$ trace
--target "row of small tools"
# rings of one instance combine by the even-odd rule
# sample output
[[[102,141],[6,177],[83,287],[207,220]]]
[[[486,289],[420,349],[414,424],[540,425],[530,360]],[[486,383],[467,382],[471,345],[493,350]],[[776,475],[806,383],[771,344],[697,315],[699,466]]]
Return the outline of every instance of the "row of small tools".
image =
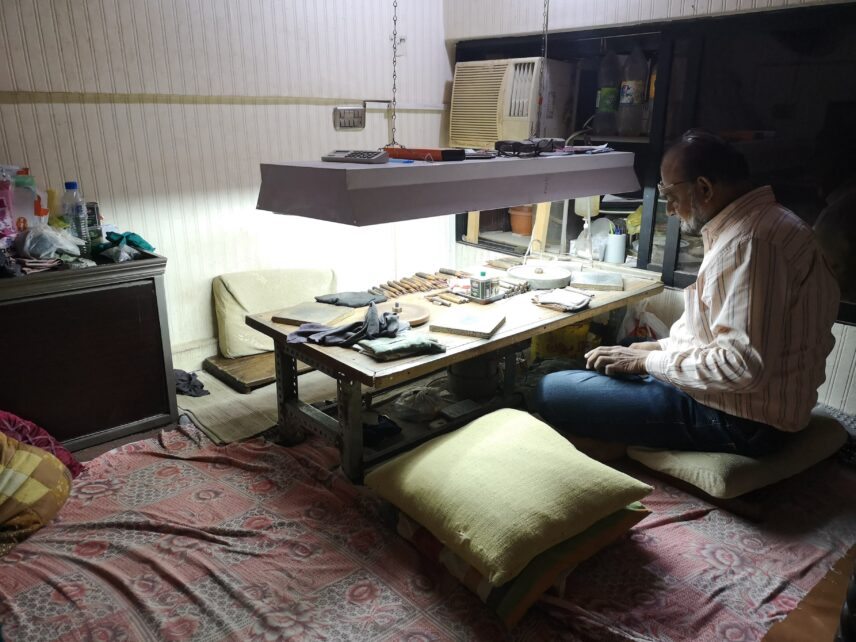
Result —
[[[416,272],[412,277],[404,277],[398,280],[391,280],[368,289],[371,293],[381,295],[391,299],[407,294],[423,292],[425,299],[436,305],[449,306],[453,304],[461,304],[469,302],[471,298],[459,295],[449,291],[448,275],[460,278],[466,278],[472,275],[466,272],[445,268],[441,268],[438,274],[422,272]],[[504,292],[505,296],[510,296],[524,292],[528,290],[528,282],[514,283],[500,280],[500,287]]]

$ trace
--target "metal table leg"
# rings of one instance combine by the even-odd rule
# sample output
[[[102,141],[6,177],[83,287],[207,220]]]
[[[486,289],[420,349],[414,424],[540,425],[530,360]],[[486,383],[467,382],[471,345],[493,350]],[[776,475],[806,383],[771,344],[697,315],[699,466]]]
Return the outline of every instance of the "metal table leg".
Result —
[[[288,413],[287,406],[290,401],[296,401],[298,397],[298,377],[296,359],[286,352],[281,342],[275,340],[275,357],[277,397],[279,440],[282,444],[288,446],[296,445],[304,440],[306,434],[296,423],[287,421]]]
[[[347,477],[355,483],[361,484],[363,479],[363,446],[361,386],[359,382],[341,379],[337,379],[337,392],[339,425],[342,432],[341,465]]]

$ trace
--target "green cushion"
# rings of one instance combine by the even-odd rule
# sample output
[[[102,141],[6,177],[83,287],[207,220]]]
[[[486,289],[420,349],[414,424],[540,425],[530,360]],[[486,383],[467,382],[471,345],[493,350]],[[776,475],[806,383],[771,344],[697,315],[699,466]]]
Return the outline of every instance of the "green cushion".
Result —
[[[714,498],[730,499],[782,480],[801,472],[835,453],[846,442],[847,433],[837,420],[814,409],[808,428],[790,436],[785,446],[779,451],[756,459],[734,454],[662,450],[650,449],[636,446],[628,448],[628,456],[651,469],[675,478],[698,488]]]
[[[433,561],[438,561],[455,577],[497,613],[499,617],[509,629],[515,626],[539,597],[579,564],[595,554],[620,537],[651,512],[641,504],[636,502],[600,520],[584,531],[560,543],[535,557],[515,578],[501,586],[495,586],[453,552],[444,546],[426,530],[403,513],[399,512],[397,530],[403,537],[414,544],[418,551]]]
[[[498,587],[517,575],[535,556],[581,532],[599,520],[650,493],[651,487],[592,459],[576,450],[568,441],[543,422],[519,410],[503,409],[482,417],[454,432],[443,435],[370,471],[364,483],[427,529],[443,544]]]

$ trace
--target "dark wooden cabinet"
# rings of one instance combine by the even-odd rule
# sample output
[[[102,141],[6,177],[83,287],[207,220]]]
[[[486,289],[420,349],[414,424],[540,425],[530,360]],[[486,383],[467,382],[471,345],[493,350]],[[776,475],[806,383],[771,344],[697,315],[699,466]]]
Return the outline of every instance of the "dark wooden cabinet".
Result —
[[[18,278],[0,280],[0,335],[3,344],[0,407],[39,424],[72,449],[79,449],[176,421],[177,417],[175,389],[163,287],[166,258],[151,254],[140,260],[85,269],[35,274]]]
[[[635,166],[640,183],[643,211],[637,266],[661,273],[664,284],[682,288],[694,282],[703,254],[700,237],[682,236],[677,218],[667,216],[656,190],[663,149],[689,128],[699,127],[715,131],[730,139],[747,156],[755,184],[771,184],[778,200],[812,225],[824,203],[818,197],[820,158],[836,145],[849,150],[856,139],[856,84],[848,80],[856,76],[856,55],[852,35],[856,26],[856,3],[805,7],[549,34],[548,53],[551,58],[576,62],[581,68],[576,112],[572,116],[569,131],[579,130],[593,112],[599,58],[606,49],[626,56],[637,44],[657,69],[654,99],[649,106],[649,136],[632,138],[592,136],[592,142],[607,142],[617,150],[635,152]],[[542,37],[528,36],[460,41],[456,46],[456,61],[541,56]],[[842,301],[838,320],[856,324],[856,301]],[[827,143],[821,143],[820,130],[827,130]],[[465,215],[456,231],[460,240]]]

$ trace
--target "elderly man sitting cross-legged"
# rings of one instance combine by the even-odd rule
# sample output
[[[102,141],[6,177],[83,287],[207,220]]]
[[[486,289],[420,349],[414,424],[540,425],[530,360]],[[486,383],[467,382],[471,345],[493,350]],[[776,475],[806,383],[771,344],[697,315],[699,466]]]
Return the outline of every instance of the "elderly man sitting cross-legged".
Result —
[[[696,283],[684,290],[684,312],[665,340],[623,346],[599,347],[586,354],[588,370],[558,372],[544,377],[536,394],[536,409],[547,422],[567,436],[580,436],[655,448],[735,453],[755,457],[777,450],[791,434],[806,427],[825,373],[825,361],[835,342],[831,332],[839,304],[839,289],[809,226],[776,201],[770,186],[751,188],[746,160],[722,140],[707,132],[689,131],[663,157],[659,190],[667,202],[667,213],[680,217],[682,231],[703,236],[705,255]]]

